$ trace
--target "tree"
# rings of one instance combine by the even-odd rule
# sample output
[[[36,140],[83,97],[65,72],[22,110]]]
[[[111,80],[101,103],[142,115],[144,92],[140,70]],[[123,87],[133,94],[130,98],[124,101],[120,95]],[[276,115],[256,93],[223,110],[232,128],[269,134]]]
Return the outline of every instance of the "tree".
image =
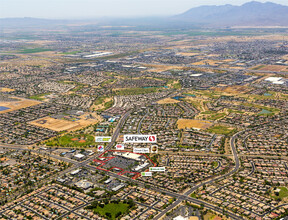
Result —
[[[106,211],[105,216],[108,216],[106,217],[111,218],[112,217],[111,213],[107,212]]]
[[[115,218],[116,218],[122,215],[122,212],[120,211],[116,213]]]

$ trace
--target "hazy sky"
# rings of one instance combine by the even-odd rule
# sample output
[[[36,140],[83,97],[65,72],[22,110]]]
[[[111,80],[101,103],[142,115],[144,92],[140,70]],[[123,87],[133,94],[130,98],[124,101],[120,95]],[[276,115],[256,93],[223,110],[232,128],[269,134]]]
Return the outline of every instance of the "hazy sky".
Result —
[[[179,14],[193,7],[204,5],[217,5],[228,4],[239,5],[250,1],[248,0],[0,0],[0,17],[28,17],[51,18],[85,18],[108,17],[117,17],[146,16],[161,16]],[[271,0],[271,2],[288,5],[288,0]],[[268,0],[257,0],[265,3]]]

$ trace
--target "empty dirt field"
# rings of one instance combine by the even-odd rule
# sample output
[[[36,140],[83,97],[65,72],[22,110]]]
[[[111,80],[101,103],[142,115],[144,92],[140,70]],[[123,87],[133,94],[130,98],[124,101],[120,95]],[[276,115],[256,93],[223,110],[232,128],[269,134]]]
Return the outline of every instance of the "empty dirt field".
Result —
[[[0,100],[0,107],[4,107],[7,108],[7,109],[0,111],[0,115],[1,114],[17,110],[28,107],[40,104],[42,102],[31,100],[19,98],[14,98],[20,101],[16,101],[2,102]]]
[[[250,91],[251,89],[249,87],[243,86],[229,86],[225,87],[219,88],[214,88],[215,91],[228,93],[229,94],[233,94],[246,93]]]
[[[195,53],[191,52],[192,53],[188,52],[182,52],[180,53],[179,54],[179,55],[188,56],[192,56],[199,55],[199,53]]]
[[[14,89],[6,88],[0,88],[0,92],[9,92],[16,91]]]
[[[177,121],[178,129],[192,128],[197,129],[203,129],[203,130],[208,128],[212,126],[213,124],[211,122],[202,120],[198,120],[184,119],[180,119]]]
[[[149,68],[153,68],[149,70],[153,72],[158,72],[156,73],[170,70],[181,70],[184,68],[180,66],[167,65],[163,65],[151,64],[144,64],[146,65],[142,65]]]
[[[161,104],[172,104],[180,102],[181,101],[174,99],[170,98],[166,98],[161,100],[160,100],[156,103]]]
[[[260,66],[252,68],[255,70],[264,71],[268,71],[283,72],[287,72],[288,70],[287,66],[281,65],[262,65]]]
[[[60,131],[70,131],[77,130],[90,125],[98,122],[101,121],[101,117],[96,114],[95,115],[93,114],[94,119],[86,119],[86,116],[89,114],[85,114],[79,117],[80,119],[76,121],[72,121],[61,119],[57,119],[50,117],[46,117],[29,122],[29,124],[49,129],[55,131],[59,132]]]

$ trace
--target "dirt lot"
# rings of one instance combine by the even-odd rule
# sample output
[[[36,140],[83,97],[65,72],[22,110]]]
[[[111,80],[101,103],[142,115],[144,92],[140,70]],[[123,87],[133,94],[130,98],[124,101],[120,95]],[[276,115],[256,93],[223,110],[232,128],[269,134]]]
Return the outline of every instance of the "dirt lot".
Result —
[[[250,91],[252,89],[247,88],[249,87],[243,86],[230,86],[226,87],[220,88],[215,88],[214,90],[219,92],[223,92],[231,94],[233,94],[246,93]]]
[[[180,119],[177,121],[178,129],[192,128],[201,129],[206,129],[213,125],[212,123],[207,121],[201,120],[182,119]]]
[[[279,72],[284,71],[288,71],[288,70],[287,66],[277,65],[268,65],[264,66],[258,69],[258,70],[263,71],[274,71]]]
[[[160,100],[156,103],[161,104],[172,104],[180,102],[181,101],[174,99],[170,98],[166,98],[161,100]]]
[[[172,66],[164,65],[150,64],[152,65],[144,64],[146,65],[142,65],[149,68],[154,68],[149,71],[156,72],[161,72],[169,70],[178,69],[182,70],[184,68],[180,66]]]
[[[3,92],[9,92],[16,91],[14,89],[6,88],[0,88],[0,91]]]
[[[46,118],[39,119],[35,121],[30,122],[30,124],[41,127],[50,129],[56,131],[70,130],[71,129],[78,125],[73,122],[65,120],[56,119],[49,117],[44,117]]]
[[[90,114],[85,114],[81,116],[80,115],[80,120],[76,121],[72,121],[61,119],[55,119],[50,117],[46,117],[29,122],[30,124],[41,127],[51,129],[49,130],[58,131],[71,131],[80,129],[89,125],[94,124],[102,120],[100,116],[96,114],[92,114],[94,118],[95,119],[86,119],[86,115],[87,116]]]
[[[41,103],[42,102],[31,100],[19,98],[16,98],[20,101],[6,102],[1,102],[0,100],[0,106],[6,107],[10,109],[8,109],[3,111],[0,111],[0,115],[1,114],[17,110],[28,107],[36,105]]]
[[[179,55],[188,56],[192,56],[199,55],[199,53],[191,53],[187,52],[183,52],[178,54],[181,54]]]

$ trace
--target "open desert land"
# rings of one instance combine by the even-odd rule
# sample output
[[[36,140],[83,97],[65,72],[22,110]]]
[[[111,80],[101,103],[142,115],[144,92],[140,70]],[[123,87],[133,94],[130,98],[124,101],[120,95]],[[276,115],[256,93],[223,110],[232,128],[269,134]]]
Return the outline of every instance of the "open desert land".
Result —
[[[177,121],[178,129],[182,129],[189,128],[199,129],[203,130],[208,128],[212,126],[213,124],[211,122],[202,120],[186,119],[180,119]]]
[[[46,117],[29,122],[30,124],[41,127],[49,129],[55,131],[59,132],[62,131],[72,131],[80,129],[88,126],[92,124],[95,124],[101,121],[101,117],[100,116],[96,114],[92,114],[92,116],[95,118],[91,119],[87,119],[85,118],[89,115],[88,113],[78,117],[81,119],[76,121],[72,121],[61,119],[57,119],[50,117]]]
[[[9,108],[1,111],[0,110],[0,114],[1,114],[17,110],[28,107],[40,104],[42,102],[26,99],[20,98],[16,98],[15,97],[15,101],[7,102],[1,102],[0,100],[0,107],[2,107]],[[17,99],[17,102],[16,100]]]

